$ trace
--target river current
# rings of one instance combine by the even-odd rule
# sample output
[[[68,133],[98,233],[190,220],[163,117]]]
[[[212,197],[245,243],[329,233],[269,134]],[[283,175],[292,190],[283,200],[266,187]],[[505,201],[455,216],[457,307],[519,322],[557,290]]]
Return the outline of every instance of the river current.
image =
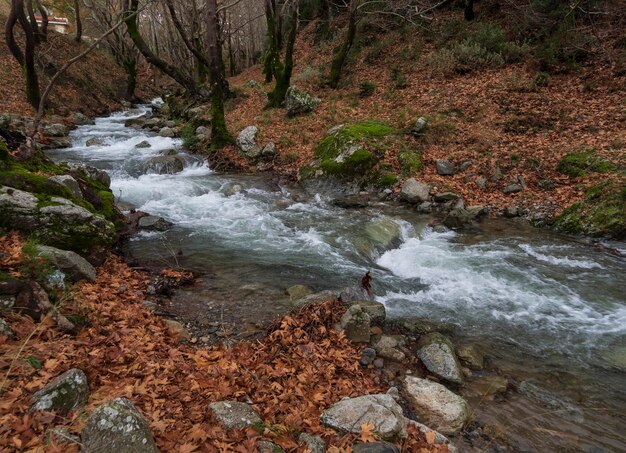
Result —
[[[170,264],[177,261],[206,277],[205,296],[218,302],[193,307],[193,316],[209,318],[232,297],[249,300],[248,305],[230,306],[231,311],[251,309],[274,316],[285,311],[282,305],[273,303],[290,285],[303,284],[317,290],[334,289],[354,284],[369,269],[374,277],[376,298],[386,305],[390,318],[417,317],[454,326],[454,341],[479,343],[490,357],[489,368],[515,380],[532,382],[566,406],[555,404],[542,392],[540,397],[514,393],[501,402],[469,398],[478,420],[498,425],[511,436],[515,451],[626,451],[626,305],[625,260],[570,238],[509,221],[488,221],[478,230],[465,233],[435,230],[428,226],[432,219],[398,205],[382,203],[358,210],[347,210],[331,205],[329,196],[277,185],[260,176],[216,173],[197,157],[186,154],[179,139],[164,138],[148,132],[123,126],[125,121],[150,111],[150,105],[141,107],[96,120],[96,125],[81,126],[71,133],[73,147],[48,153],[57,161],[82,162],[106,170],[112,178],[112,193],[125,205],[163,217],[175,225],[167,232],[138,233],[128,244],[128,251],[137,258]],[[392,249],[377,251],[364,246],[364,229],[373,218],[394,221],[401,229],[401,241]],[[177,149],[186,162],[184,171],[171,175],[144,174],[144,162],[168,149]],[[229,197],[223,193],[234,182],[245,190]],[[101,137],[102,145],[86,147],[87,139]],[[142,140],[152,145],[148,148],[136,148]],[[610,244],[625,252],[625,244]]]

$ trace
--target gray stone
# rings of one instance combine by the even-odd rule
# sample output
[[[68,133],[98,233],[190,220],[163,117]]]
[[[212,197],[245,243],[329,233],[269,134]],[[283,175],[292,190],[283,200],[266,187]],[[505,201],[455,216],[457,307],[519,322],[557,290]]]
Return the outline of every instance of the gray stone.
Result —
[[[302,299],[314,293],[310,288],[303,285],[294,285],[286,289],[285,293],[289,296],[291,303]]]
[[[67,165],[71,170],[83,174],[87,177],[95,181],[99,182],[108,188],[110,187],[111,181],[109,174],[105,171],[89,165],[83,164],[78,164],[72,163]]]
[[[359,209],[369,207],[370,203],[369,199],[365,196],[358,194],[354,195],[347,195],[334,198],[331,202],[335,206],[340,207],[346,209]]]
[[[175,128],[176,126],[176,122],[172,121],[173,120],[169,120],[165,122],[165,126],[171,128]]]
[[[472,344],[466,344],[460,346],[456,348],[456,353],[458,357],[462,363],[470,368],[475,370],[479,370],[483,369],[484,365],[484,355],[476,345]]]
[[[434,196],[434,201],[438,203],[443,203],[451,201],[455,201],[459,199],[460,198],[458,194],[451,192],[444,192],[440,193],[436,193]]]
[[[418,420],[431,428],[444,434],[454,434],[460,431],[470,418],[470,408],[465,400],[452,392],[442,385],[428,380],[415,377],[407,376],[403,382],[404,392],[410,405]]]
[[[257,452],[260,453],[284,453],[284,450],[278,445],[272,442],[264,440],[258,440],[256,444],[257,444]]]
[[[476,185],[482,190],[484,190],[488,181],[486,178],[482,177],[478,177],[475,182],[476,182]]]
[[[368,222],[365,226],[364,231],[366,236],[373,246],[376,251],[385,251],[389,249],[398,247],[401,243],[401,230],[398,224],[392,220],[387,218],[378,218]]]
[[[505,393],[508,387],[508,381],[505,377],[499,376],[482,376],[466,384],[466,391],[468,396],[471,396],[491,399],[495,395]]]
[[[291,301],[291,306],[295,308],[300,308],[308,305],[326,302],[326,301],[330,300],[334,300],[336,298],[335,294],[331,291],[324,291],[318,292],[297,300]]]
[[[352,453],[401,453],[400,448],[390,443],[384,442],[360,442],[355,444],[352,448]]]
[[[466,209],[469,214],[473,219],[474,220],[478,220],[488,215],[489,212],[488,209],[481,205],[471,205],[473,206],[468,206]]]
[[[290,86],[287,91],[285,98],[285,107],[287,110],[287,115],[291,117],[312,112],[321,102],[321,99],[317,98],[294,86]]]
[[[109,452],[122,453],[155,453],[159,452],[149,427],[149,424],[129,400],[125,398],[116,398],[97,407],[89,417],[82,433],[83,451],[89,453]]]
[[[175,155],[173,156],[156,156],[148,160],[144,165],[144,169],[146,173],[169,174],[175,174],[184,170],[184,160],[180,157]]]
[[[160,217],[156,216],[149,215],[140,218],[138,222],[138,227],[143,230],[156,231],[167,231],[174,224]]]
[[[360,309],[369,315],[372,324],[376,324],[380,325],[384,323],[386,318],[386,309],[383,303],[369,300],[365,300],[363,301],[351,301],[344,304],[351,306],[358,305]]]
[[[146,148],[150,148],[153,146],[146,140],[144,140],[135,145],[135,148],[143,149]]]
[[[348,309],[341,318],[340,324],[347,338],[354,342],[369,342],[371,334],[370,329],[371,321],[369,315],[362,309],[360,305],[355,305],[348,308]]]
[[[457,208],[451,210],[446,216],[443,221],[444,225],[449,228],[460,228],[471,225],[474,219],[470,212],[465,209],[461,208]]]
[[[416,137],[422,134],[425,130],[427,126],[428,120],[424,117],[419,117],[415,122],[412,127],[411,129],[411,133]]]
[[[510,206],[506,208],[504,212],[504,216],[508,218],[512,218],[520,216],[521,212],[520,213],[521,210],[516,206]]]
[[[89,147],[100,146],[104,145],[105,144],[105,140],[103,138],[99,137],[92,137],[85,142],[85,146]]]
[[[0,312],[11,309],[14,306],[15,302],[15,295],[9,294],[0,294]]]
[[[472,161],[468,160],[469,161],[464,161],[460,164],[459,168],[459,172],[463,172],[467,170],[472,164]]]
[[[201,136],[210,137],[211,135],[211,129],[205,126],[200,126],[196,128],[195,133],[196,136]]]
[[[372,348],[367,348],[363,349],[361,357],[360,362],[361,365],[366,366],[373,363],[376,358],[376,351]]]
[[[382,358],[378,358],[374,360],[373,364],[375,367],[380,369],[384,367],[384,361]]]
[[[372,345],[376,352],[378,357],[391,360],[398,362],[403,362],[406,358],[406,354],[399,349],[406,343],[404,337],[400,336],[395,336],[381,335],[383,336],[373,338]]]
[[[61,186],[65,187],[70,190],[73,196],[78,199],[83,199],[83,195],[81,191],[80,187],[77,181],[72,176],[68,175],[56,175],[47,179],[50,181]]]
[[[260,147],[257,145],[256,140],[259,131],[256,126],[248,126],[240,132],[236,140],[236,143],[241,152],[247,157],[253,159],[260,157],[262,151]]]
[[[78,408],[84,406],[87,402],[89,394],[89,389],[86,376],[82,370],[74,368],[69,370],[55,378],[32,396],[33,403],[29,411],[53,411],[65,414]]]
[[[429,185],[419,182],[412,177],[404,182],[402,187],[400,196],[402,200],[411,203],[418,204],[416,203],[426,202],[430,200],[430,192],[431,188]]]
[[[245,403],[234,401],[222,401],[209,404],[209,408],[217,420],[227,429],[242,429],[262,423],[262,419],[258,415],[252,408],[251,406]]]
[[[456,171],[455,164],[446,160],[437,160],[436,163],[436,169],[438,174],[441,175],[454,175]]]
[[[403,438],[407,437],[407,428],[408,422],[404,415],[401,407],[390,394],[374,394],[351,398],[346,398],[336,403],[321,414],[321,422],[325,425],[341,432],[360,433],[362,424],[374,424],[374,431],[384,439]]]
[[[91,119],[85,115],[79,112],[72,114],[72,119],[75,124],[78,125],[88,125],[95,124],[95,121]]]
[[[421,213],[428,213],[432,212],[433,208],[433,203],[425,201],[425,202],[420,203],[417,208],[417,211]]]
[[[463,384],[463,375],[459,361],[455,353],[454,348],[449,339],[442,335],[437,333],[432,333],[421,338],[418,344],[418,348],[417,355],[429,371],[436,376],[447,381],[457,384]]]
[[[65,125],[61,124],[48,124],[43,127],[43,134],[48,137],[66,137],[69,133],[69,129]]]
[[[233,183],[229,184],[228,184],[224,190],[224,194],[227,198],[228,197],[235,195],[243,191],[243,187],[239,184]]]
[[[36,250],[38,255],[45,258],[56,268],[64,273],[74,282],[85,280],[92,282],[96,282],[96,270],[91,264],[75,252],[63,250],[52,247],[39,245]]]
[[[530,381],[522,381],[518,387],[518,392],[533,401],[540,404],[548,409],[557,412],[560,417],[579,423],[584,423],[584,416],[582,410],[573,402],[567,398],[552,392]]]
[[[344,304],[349,305],[354,302],[369,301],[374,301],[373,295],[369,294],[365,289],[360,286],[354,286],[345,288],[340,292],[339,297]]]
[[[0,334],[1,336],[5,336],[10,339],[14,339],[15,338],[15,334],[8,323],[3,319],[0,318]]]
[[[127,119],[124,124],[126,126],[124,127],[142,128],[147,120],[147,116],[145,114],[138,117],[134,118]]]
[[[271,142],[264,146],[261,152],[262,157],[268,159],[273,158],[276,154],[277,153],[275,143]]]
[[[167,149],[159,152],[160,155],[165,156],[174,156],[178,155],[178,151],[174,149]]]
[[[503,193],[507,194],[520,192],[521,190],[522,192],[523,188],[520,184],[512,184],[508,185],[504,188]]]
[[[317,436],[310,435],[306,433],[301,433],[298,439],[300,445],[302,445],[309,450],[310,453],[326,453],[326,445],[324,441],[321,437]]]
[[[174,130],[170,127],[167,127],[167,126],[160,129],[158,135],[161,137],[172,138],[176,135]]]

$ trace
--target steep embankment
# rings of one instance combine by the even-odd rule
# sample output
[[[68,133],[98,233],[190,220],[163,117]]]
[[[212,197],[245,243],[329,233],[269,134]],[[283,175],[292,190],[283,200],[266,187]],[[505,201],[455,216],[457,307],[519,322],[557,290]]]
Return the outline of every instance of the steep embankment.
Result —
[[[73,65],[60,79],[50,98],[48,113],[66,116],[70,113],[79,112],[92,116],[119,108],[119,100],[124,96],[126,80],[123,70],[116,65],[111,56],[100,50],[96,50]],[[33,110],[27,101],[24,89],[24,78],[21,68],[11,54],[3,39],[0,45],[0,112],[33,116]],[[50,30],[48,42],[40,44],[38,55],[40,86],[44,89],[50,77],[69,59],[85,50],[89,43],[75,43],[71,36],[62,35]],[[0,16],[0,23],[5,24],[6,17]]]
[[[230,80],[239,95],[229,106],[228,121],[235,134],[253,123],[260,128],[258,143],[275,142],[278,155],[273,168],[295,174],[314,157],[315,150],[327,130],[335,125],[375,119],[387,122],[397,133],[383,151],[383,163],[402,180],[412,176],[433,186],[436,190],[457,192],[470,204],[487,205],[496,215],[512,205],[540,221],[582,199],[589,199],[588,189],[603,190],[617,200],[606,209],[597,206],[595,214],[584,208],[561,226],[572,232],[593,232],[583,222],[600,222],[600,229],[623,237],[626,212],[622,209],[626,150],[626,119],[623,102],[626,84],[626,76],[614,59],[595,58],[565,72],[543,73],[527,47],[509,42],[489,23],[464,24],[457,19],[443,17],[430,33],[398,31],[366,31],[353,50],[343,83],[338,90],[329,89],[324,83],[333,49],[340,43],[341,32],[332,41],[315,44],[315,23],[298,36],[293,83],[323,100],[313,114],[288,119],[282,111],[264,109],[270,85],[264,85],[260,66],[251,68]],[[491,45],[484,36],[496,36],[502,49],[486,54],[490,58],[471,55],[471,66],[463,66],[454,53]],[[455,163],[454,175],[441,175],[435,167],[438,159]],[[420,116],[428,121],[426,129],[415,138],[409,131]],[[603,218],[621,218],[620,225],[606,224]],[[452,29],[461,30],[460,37],[444,35]],[[511,63],[498,59],[506,52]],[[504,188],[518,185],[509,194]],[[248,162],[239,156],[238,161],[245,166]]]

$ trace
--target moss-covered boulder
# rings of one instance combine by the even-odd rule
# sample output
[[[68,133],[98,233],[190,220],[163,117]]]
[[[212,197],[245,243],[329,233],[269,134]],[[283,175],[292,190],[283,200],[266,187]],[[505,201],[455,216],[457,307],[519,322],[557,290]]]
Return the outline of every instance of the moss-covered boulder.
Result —
[[[357,188],[392,186],[398,181],[397,177],[385,169],[385,165],[380,162],[387,147],[387,138],[393,134],[394,130],[387,124],[375,121],[366,121],[358,123],[333,128],[327,136],[318,145],[315,152],[315,159],[301,171],[301,179],[306,181],[315,180],[332,180],[344,183],[350,183]]]
[[[561,159],[557,166],[557,171],[571,177],[582,177],[591,172],[602,173],[607,173],[616,169],[615,165],[609,161],[599,156],[592,150],[582,150],[580,151],[568,154]]]
[[[626,238],[626,185],[621,185],[609,182],[605,182],[589,188],[583,200],[568,207],[557,217],[555,225],[560,231],[576,234],[583,234],[598,237],[609,237],[617,239]]]
[[[64,414],[85,405],[88,399],[89,391],[86,375],[82,370],[73,368],[67,371],[54,379],[40,390],[33,395],[33,404],[30,411],[55,411]]]

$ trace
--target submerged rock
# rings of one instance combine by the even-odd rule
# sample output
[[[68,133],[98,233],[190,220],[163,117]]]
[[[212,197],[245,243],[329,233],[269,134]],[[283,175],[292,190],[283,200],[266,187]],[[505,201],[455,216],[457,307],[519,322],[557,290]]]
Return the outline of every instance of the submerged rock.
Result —
[[[143,230],[154,231],[166,231],[172,227],[172,223],[162,218],[157,216],[148,215],[141,217],[138,221],[138,228]]]
[[[582,410],[573,402],[567,398],[552,392],[530,381],[522,381],[518,387],[518,392],[534,402],[538,403],[547,408],[556,412],[560,417],[580,423],[584,423],[584,416]]]
[[[476,396],[489,399],[493,399],[493,396],[507,392],[508,386],[508,380],[504,377],[495,375],[493,376],[482,376],[466,384],[466,391],[469,396]]]
[[[91,453],[102,452],[129,453],[159,453],[148,423],[127,398],[117,398],[97,407],[89,417],[82,434],[83,451]]]
[[[457,357],[453,346],[449,339],[442,335],[437,333],[433,333],[421,338],[418,344],[417,356],[431,373],[440,378],[456,384],[462,384],[464,380],[461,366]]]
[[[245,403],[234,401],[222,401],[209,404],[209,408],[217,420],[227,429],[242,429],[262,423],[262,419],[258,415],[252,408],[251,406]]]
[[[74,368],[67,371],[54,379],[33,395],[33,403],[29,411],[54,411],[64,414],[85,405],[88,399],[89,391],[86,375],[82,370]]]
[[[484,355],[476,345],[472,344],[465,344],[467,345],[462,345],[456,348],[456,353],[461,362],[465,365],[472,369],[477,370],[481,370],[484,366]]]
[[[313,292],[311,289],[303,285],[294,285],[286,289],[285,293],[289,296],[291,303],[302,299],[312,294]]]
[[[411,408],[415,413],[418,419],[429,427],[444,434],[454,434],[460,431],[469,420],[470,416],[470,410],[469,406],[465,400],[452,392],[442,385],[425,379],[407,376],[403,380],[405,394],[410,404]]]

